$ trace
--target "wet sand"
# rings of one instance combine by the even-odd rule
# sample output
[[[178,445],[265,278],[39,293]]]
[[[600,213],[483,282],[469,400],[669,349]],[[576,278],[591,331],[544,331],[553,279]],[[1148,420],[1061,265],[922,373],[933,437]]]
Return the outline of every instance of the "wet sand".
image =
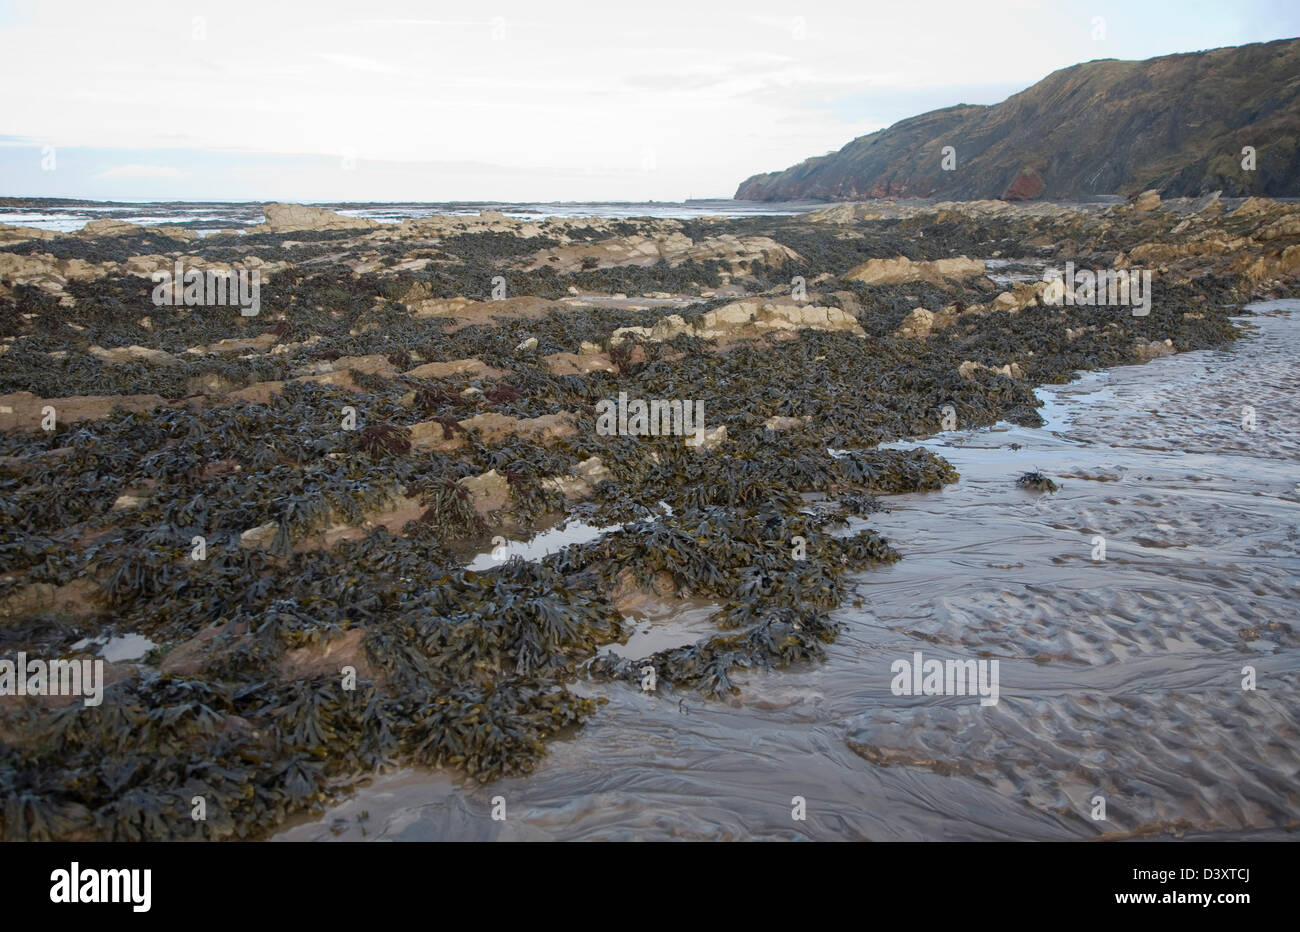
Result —
[[[1300,300],[1252,304],[1260,316],[1241,321],[1252,333],[1225,351],[1192,352],[1086,375],[1067,386],[1039,390],[1047,425],[949,432],[924,442],[962,472],[961,481],[938,492],[887,497],[888,510],[869,521],[904,554],[904,560],[854,577],[862,606],[835,613],[847,625],[823,664],[774,674],[743,674],[740,694],[725,702],[666,692],[655,697],[617,684],[578,682],[576,690],[610,699],[603,711],[572,737],[554,742],[534,775],[470,787],[447,774],[408,769],[380,778],[319,818],[285,829],[276,839],[500,840],[589,839],[1047,840],[1109,837],[1292,838],[1300,822],[1300,658],[1296,602],[1300,592],[1300,366]],[[988,708],[969,697],[893,696],[889,664],[918,650],[930,657],[999,659],[1000,702]],[[1047,473],[1062,487],[1052,495],[1018,489],[1014,477],[1033,468]],[[790,818],[795,795],[807,800],[807,820]],[[1242,428],[1242,406],[1255,408],[1256,430]],[[1245,666],[1254,667],[1258,689],[1241,689]],[[497,796],[505,798],[506,820],[489,815]],[[1098,535],[1105,537],[1105,561],[1092,559]],[[1106,799],[1106,819],[1092,818],[1098,795]]]

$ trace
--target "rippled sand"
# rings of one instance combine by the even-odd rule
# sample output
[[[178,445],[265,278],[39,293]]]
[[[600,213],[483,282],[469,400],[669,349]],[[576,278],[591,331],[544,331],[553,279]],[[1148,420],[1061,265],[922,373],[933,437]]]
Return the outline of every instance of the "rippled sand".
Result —
[[[678,694],[648,695],[616,685],[578,683],[577,690],[610,698],[603,712],[570,739],[555,742],[534,775],[478,787],[460,786],[447,775],[408,770],[379,779],[323,818],[282,831],[280,839],[1051,839],[1150,836],[1291,838],[1300,821],[1300,364],[1300,301],[1257,304],[1250,335],[1228,350],[1189,353],[1088,376],[1045,392],[1047,427],[952,432],[925,442],[962,472],[962,481],[937,493],[897,496],[871,521],[905,557],[901,562],[857,577],[862,607],[837,613],[847,626],[821,666],[743,678],[741,695],[726,703]],[[990,658],[1000,664],[1000,702],[985,708],[972,697],[901,697],[892,694],[890,664],[919,650],[936,659]],[[1013,479],[1030,468],[1044,471],[1062,486],[1055,495],[1022,491]],[[656,617],[645,633],[656,641],[673,631]],[[795,796],[806,798],[807,819],[790,817]],[[506,820],[491,819],[493,797],[505,798]],[[1254,668],[1257,690],[1241,689],[1246,666]],[[1254,407],[1255,430],[1241,426],[1245,405]],[[1105,797],[1106,818],[1093,819],[1097,797]],[[1105,540],[1105,560],[1093,560],[1098,535]],[[680,630],[694,637],[694,616]]]

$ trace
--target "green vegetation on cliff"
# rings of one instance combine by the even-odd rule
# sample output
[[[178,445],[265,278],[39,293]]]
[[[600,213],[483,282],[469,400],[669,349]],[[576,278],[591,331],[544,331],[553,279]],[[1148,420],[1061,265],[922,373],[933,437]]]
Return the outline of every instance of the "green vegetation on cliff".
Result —
[[[946,199],[1072,199],[1156,189],[1166,196],[1194,196],[1220,189],[1227,195],[1300,196],[1300,38],[1137,61],[1097,60],[1060,70],[994,107],[960,105],[919,115],[852,141],[837,152],[807,160],[784,171],[752,176],[740,185],[735,198],[747,200],[821,199],[856,200],[884,197],[934,197]],[[1243,170],[1243,147],[1255,149],[1256,169]],[[955,149],[955,170],[944,170],[944,147]]]

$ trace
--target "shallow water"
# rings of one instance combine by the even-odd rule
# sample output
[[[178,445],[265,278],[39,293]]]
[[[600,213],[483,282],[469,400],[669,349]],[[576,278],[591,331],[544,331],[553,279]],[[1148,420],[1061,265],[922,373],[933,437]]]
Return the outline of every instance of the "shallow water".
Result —
[[[673,219],[690,219],[709,216],[788,216],[825,206],[821,201],[766,202],[738,201],[727,199],[700,199],[681,202],[506,202],[318,203],[347,216],[362,217],[386,223],[438,215],[477,217],[481,210],[494,210],[518,219],[539,221],[550,217],[620,219],[646,217]],[[0,222],[63,232],[75,232],[92,220],[110,218],[147,226],[163,223],[185,224],[198,230],[237,229],[264,222],[261,202],[188,203],[184,202],[91,202],[73,201],[61,204],[53,201],[36,206],[20,207],[0,204]]]
[[[1254,304],[1260,315],[1242,322],[1251,333],[1228,350],[1194,352],[1087,375],[1069,385],[1039,391],[1048,425],[948,432],[924,442],[962,472],[961,481],[936,493],[895,496],[870,521],[905,558],[853,578],[862,606],[835,612],[846,627],[822,665],[738,677],[741,694],[723,702],[680,693],[644,694],[624,685],[579,682],[574,689],[610,700],[585,728],[555,743],[533,775],[470,788],[445,774],[410,769],[380,778],[320,818],[283,830],[280,839],[870,839],[875,840],[1056,839],[1174,834],[1190,838],[1289,838],[1300,825],[1300,557],[1300,300]],[[986,708],[971,696],[895,696],[891,664],[918,652],[936,659],[997,659],[1000,671],[1000,702]],[[649,617],[642,636],[651,650],[668,631],[695,634],[697,605],[680,622]],[[1054,495],[1021,491],[1013,480],[1031,468],[1045,472],[1062,486]],[[806,798],[807,820],[790,818],[794,796]],[[506,800],[505,822],[489,817],[497,795]],[[1243,690],[1243,667],[1254,668],[1258,689]],[[1255,430],[1242,428],[1245,405],[1254,407]],[[1099,796],[1105,799],[1105,819],[1093,818]]]
[[[1047,264],[1043,259],[1029,257],[1017,259],[989,258],[984,260],[988,278],[1004,287],[1009,287],[1018,282],[1036,282],[1042,280]]]
[[[478,554],[466,564],[467,569],[480,572],[489,570],[515,557],[528,561],[536,561],[550,554],[558,552],[571,545],[593,542],[606,534],[619,529],[621,525],[600,527],[578,520],[573,520],[537,533],[525,540],[511,540],[501,536],[495,538],[493,549]]]
[[[110,637],[106,636],[98,639],[85,638],[71,645],[71,652],[96,648],[99,656],[112,663],[140,660],[147,656],[158,644],[139,634],[131,633],[125,635]]]

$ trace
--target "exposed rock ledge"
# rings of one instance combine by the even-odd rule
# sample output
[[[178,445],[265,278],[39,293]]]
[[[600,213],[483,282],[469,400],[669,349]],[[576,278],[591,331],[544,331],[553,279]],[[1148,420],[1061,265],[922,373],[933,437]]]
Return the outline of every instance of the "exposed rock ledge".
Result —
[[[868,284],[899,284],[921,280],[939,284],[948,279],[962,280],[985,274],[985,262],[961,256],[930,261],[914,261],[902,256],[895,258],[881,258],[871,259],[851,270],[845,277]]]
[[[616,346],[629,339],[639,338],[648,342],[665,342],[683,334],[703,339],[730,340],[756,339],[769,332],[790,331],[806,329],[847,332],[865,338],[865,333],[854,316],[838,308],[800,304],[789,299],[785,301],[768,301],[755,298],[738,301],[704,314],[697,326],[691,326],[679,315],[669,315],[656,322],[653,327],[625,327],[615,330],[611,337],[611,345]]]
[[[276,233],[323,230],[368,230],[380,227],[379,222],[366,218],[348,217],[323,208],[295,204],[273,203],[263,207],[266,223],[248,228],[248,233]]]

